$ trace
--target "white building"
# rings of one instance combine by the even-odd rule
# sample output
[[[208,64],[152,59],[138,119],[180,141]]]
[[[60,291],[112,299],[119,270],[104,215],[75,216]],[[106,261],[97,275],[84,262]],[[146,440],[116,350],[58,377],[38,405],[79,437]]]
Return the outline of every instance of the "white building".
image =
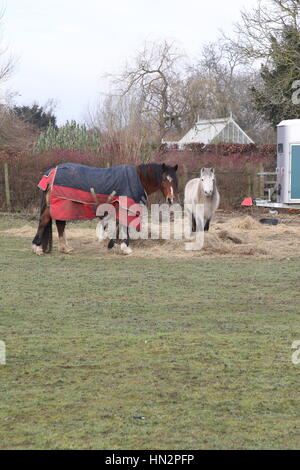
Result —
[[[255,142],[246,134],[234,120],[232,116],[228,118],[204,120],[199,120],[191,130],[177,142],[169,142],[163,141],[163,143],[172,145],[177,144],[181,148],[188,144],[197,143],[201,143],[206,145],[220,143],[227,143],[250,144]]]

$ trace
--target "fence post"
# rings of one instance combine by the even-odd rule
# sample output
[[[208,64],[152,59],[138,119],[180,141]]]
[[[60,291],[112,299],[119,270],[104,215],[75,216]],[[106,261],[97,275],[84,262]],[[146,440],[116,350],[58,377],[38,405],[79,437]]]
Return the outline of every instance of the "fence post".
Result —
[[[264,176],[261,175],[259,178],[259,197],[264,198]],[[264,173],[264,168],[262,163],[259,168],[259,173]]]
[[[10,189],[9,183],[9,179],[8,164],[6,163],[4,163],[4,174],[5,188],[6,202],[7,208],[10,212],[11,208]]]
[[[253,178],[252,174],[248,174],[248,190],[247,194],[250,196],[253,196]]]

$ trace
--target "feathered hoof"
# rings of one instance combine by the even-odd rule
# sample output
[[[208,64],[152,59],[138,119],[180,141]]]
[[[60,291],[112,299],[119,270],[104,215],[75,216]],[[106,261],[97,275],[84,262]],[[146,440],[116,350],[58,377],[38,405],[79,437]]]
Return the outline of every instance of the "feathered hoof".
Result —
[[[45,254],[41,246],[37,246],[36,249],[35,254],[39,255],[40,256]]]
[[[35,254],[41,256],[39,255],[43,255],[45,254],[41,246],[38,246],[34,244],[32,244],[32,252]]]
[[[125,244],[127,243],[122,243],[120,247],[121,248],[121,252],[125,255],[128,256],[132,254],[133,252],[133,250],[129,247]]]

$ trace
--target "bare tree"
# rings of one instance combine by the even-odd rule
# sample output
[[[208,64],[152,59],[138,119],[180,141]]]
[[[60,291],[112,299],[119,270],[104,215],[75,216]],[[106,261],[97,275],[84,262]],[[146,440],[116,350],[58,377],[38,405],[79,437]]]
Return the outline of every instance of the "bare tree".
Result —
[[[89,127],[98,130],[100,137],[100,145],[104,144],[104,146],[118,149],[115,155],[108,155],[109,164],[115,164],[120,163],[116,160],[121,157],[123,161],[132,162],[147,161],[153,148],[157,146],[158,142],[156,138],[157,128],[150,117],[142,113],[142,104],[139,98],[132,94],[123,96],[109,94],[96,107],[94,111],[89,110],[89,115],[87,122]]]
[[[258,72],[250,67],[249,62],[238,50],[232,49],[229,41],[222,36],[219,40],[213,43],[209,43],[203,46],[198,64],[189,70],[189,73],[182,87],[185,93],[187,100],[187,105],[185,114],[182,121],[183,127],[187,129],[193,125],[199,119],[212,119],[220,117],[227,117],[232,113],[240,125],[257,141],[258,131],[264,123],[259,113],[254,110],[250,88],[258,83],[260,79]]]
[[[176,130],[176,135],[172,132],[171,139],[178,138],[201,118],[206,119],[229,116],[231,112],[242,127],[256,140],[260,130],[265,123],[253,106],[250,88],[260,81],[258,72],[252,69],[247,58],[243,52],[232,46],[232,42],[223,35],[218,42],[204,45],[198,64],[188,68],[185,56],[179,52],[173,43],[164,42],[159,44],[147,43],[134,60],[119,76],[112,78],[116,90],[114,95],[109,95],[89,120],[103,132],[125,143],[134,142],[134,147],[138,148],[137,141],[149,147],[159,144],[163,138],[168,139],[171,135],[166,135],[170,129]]]
[[[250,11],[244,9],[241,13],[241,21],[235,25],[235,31],[236,35],[231,41],[231,49],[238,51],[243,55],[249,59],[267,59],[274,56],[276,44],[281,38],[283,29],[291,27],[300,33],[300,4],[299,0],[258,0],[257,7]],[[287,65],[292,64],[295,58],[295,52],[292,48],[287,54]]]
[[[9,79],[13,71],[15,64],[15,59],[11,56],[8,54],[8,50],[7,46],[4,45],[3,36],[3,30],[2,32],[3,24],[4,10],[3,10],[1,11],[0,12],[0,86]]]
[[[3,25],[4,9],[0,13],[0,152],[13,153],[20,150],[24,150],[28,144],[27,136],[30,136],[32,143],[32,138],[33,132],[18,119],[10,109],[10,100],[11,96],[4,90],[3,86],[9,79],[13,71],[15,64],[15,60],[8,54],[8,50],[3,41]]]
[[[300,71],[300,0],[258,0],[257,6],[251,10],[242,10],[241,15],[241,21],[235,25],[235,36],[228,40],[233,51],[241,54],[247,60],[254,65],[258,62],[260,66],[260,80],[251,86],[252,91],[250,98],[254,107],[261,115],[263,119],[269,121],[275,127],[281,119],[289,117],[294,118],[299,116],[298,106],[293,106],[292,99],[292,91],[293,83],[298,79]]]
[[[141,106],[141,113],[155,122],[161,139],[167,130],[179,120],[184,105],[177,93],[181,79],[180,76],[184,55],[178,51],[174,43],[165,42],[159,43],[146,43],[142,51],[138,53],[132,65],[127,65],[123,73],[113,81],[118,86],[122,96],[134,95],[139,99]]]

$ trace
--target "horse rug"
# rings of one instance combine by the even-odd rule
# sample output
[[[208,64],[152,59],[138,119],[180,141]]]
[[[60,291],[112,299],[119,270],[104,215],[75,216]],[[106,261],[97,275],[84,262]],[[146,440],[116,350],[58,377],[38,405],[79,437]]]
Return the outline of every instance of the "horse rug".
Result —
[[[47,171],[39,183],[38,187],[43,191],[49,189],[50,197],[50,214],[53,219],[66,221],[75,220],[91,219],[95,218],[98,204],[95,202],[91,189],[95,191],[98,201],[102,204],[106,203],[113,192],[116,194],[108,201],[116,209],[116,217],[122,224],[128,226],[135,218],[139,220],[143,210],[139,203],[145,203],[147,197],[135,167],[130,165],[123,165],[110,168],[99,168],[78,164],[68,163],[58,165],[58,166]]]

